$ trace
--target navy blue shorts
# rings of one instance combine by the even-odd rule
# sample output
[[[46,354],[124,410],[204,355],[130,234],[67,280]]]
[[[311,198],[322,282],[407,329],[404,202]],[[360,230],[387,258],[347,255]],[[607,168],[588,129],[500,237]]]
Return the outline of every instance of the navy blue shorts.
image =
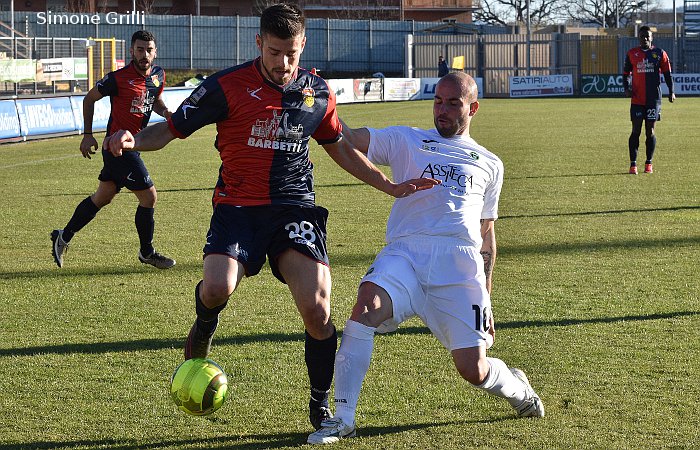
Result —
[[[139,152],[128,151],[124,151],[122,156],[118,157],[113,156],[109,151],[102,150],[103,163],[103,167],[98,177],[99,181],[111,181],[115,183],[117,187],[117,191],[124,187],[132,191],[138,191],[148,189],[154,185],[151,178],[140,156]]]
[[[206,243],[203,249],[204,255],[213,254],[227,255],[237,260],[244,266],[246,276],[254,276],[259,272],[268,257],[273,274],[281,281],[285,282],[278,268],[277,256],[287,249],[293,249],[313,260],[328,266],[329,262],[326,246],[326,225],[329,211],[322,207],[305,207],[289,205],[272,205],[245,207],[238,207],[219,203],[214,208]]]
[[[651,105],[640,105],[632,104],[630,110],[630,116],[632,121],[638,120],[655,121],[661,121],[661,103],[660,101],[655,104]]]

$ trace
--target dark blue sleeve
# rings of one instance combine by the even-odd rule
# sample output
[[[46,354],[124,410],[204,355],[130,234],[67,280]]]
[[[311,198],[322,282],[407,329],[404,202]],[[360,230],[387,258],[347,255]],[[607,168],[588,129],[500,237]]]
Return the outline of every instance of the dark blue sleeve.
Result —
[[[118,92],[116,80],[114,72],[110,72],[104,77],[95,84],[99,92],[104,96],[116,96]]]
[[[188,98],[184,100],[174,113],[169,121],[171,129],[175,135],[181,138],[189,136],[195,131],[209,124],[215,123],[225,119],[228,115],[228,103],[224,92],[219,83],[217,78],[210,77],[197,87]]]

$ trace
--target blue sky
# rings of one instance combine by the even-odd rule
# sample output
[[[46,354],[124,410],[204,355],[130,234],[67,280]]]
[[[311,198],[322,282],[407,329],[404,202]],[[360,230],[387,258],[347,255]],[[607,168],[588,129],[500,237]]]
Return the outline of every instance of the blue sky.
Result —
[[[661,0],[660,3],[662,9],[672,9],[673,5],[673,0]],[[676,7],[682,7],[683,5],[683,0],[676,0]]]

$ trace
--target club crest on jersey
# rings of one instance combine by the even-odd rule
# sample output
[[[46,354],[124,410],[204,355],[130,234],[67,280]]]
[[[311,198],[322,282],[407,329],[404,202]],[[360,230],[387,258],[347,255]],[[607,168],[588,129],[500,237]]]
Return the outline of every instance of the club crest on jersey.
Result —
[[[160,82],[157,75],[152,75],[151,77],[153,84],[157,87],[159,87],[160,83]]]
[[[302,90],[302,94],[304,103],[309,108],[313,106],[315,101],[314,97],[315,93],[315,92],[312,88],[308,87]]]

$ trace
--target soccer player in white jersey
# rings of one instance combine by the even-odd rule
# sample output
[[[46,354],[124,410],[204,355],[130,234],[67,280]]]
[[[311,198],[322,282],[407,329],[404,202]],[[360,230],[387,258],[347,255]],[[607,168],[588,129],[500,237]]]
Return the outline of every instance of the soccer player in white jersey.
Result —
[[[508,367],[502,360],[485,355],[495,337],[490,297],[492,273],[496,254],[496,243],[494,227],[503,179],[503,164],[498,157],[475,142],[469,135],[470,122],[478,110],[477,87],[472,77],[456,71],[442,78],[437,84],[433,110],[436,129],[427,130],[398,126],[381,129],[351,129],[344,125],[344,135],[375,164],[390,165],[395,182],[422,177],[440,179],[442,184],[395,201],[387,223],[386,246],[378,255],[361,282],[356,303],[344,329],[341,345],[335,359],[335,417],[323,422],[320,429],[308,437],[308,443],[326,444],[356,435],[355,416],[361,386],[370,364],[375,332],[390,332],[409,317],[418,316],[451,354],[459,374],[472,385],[493,395],[506,399],[520,417],[544,417],[544,405],[521,370]]]

